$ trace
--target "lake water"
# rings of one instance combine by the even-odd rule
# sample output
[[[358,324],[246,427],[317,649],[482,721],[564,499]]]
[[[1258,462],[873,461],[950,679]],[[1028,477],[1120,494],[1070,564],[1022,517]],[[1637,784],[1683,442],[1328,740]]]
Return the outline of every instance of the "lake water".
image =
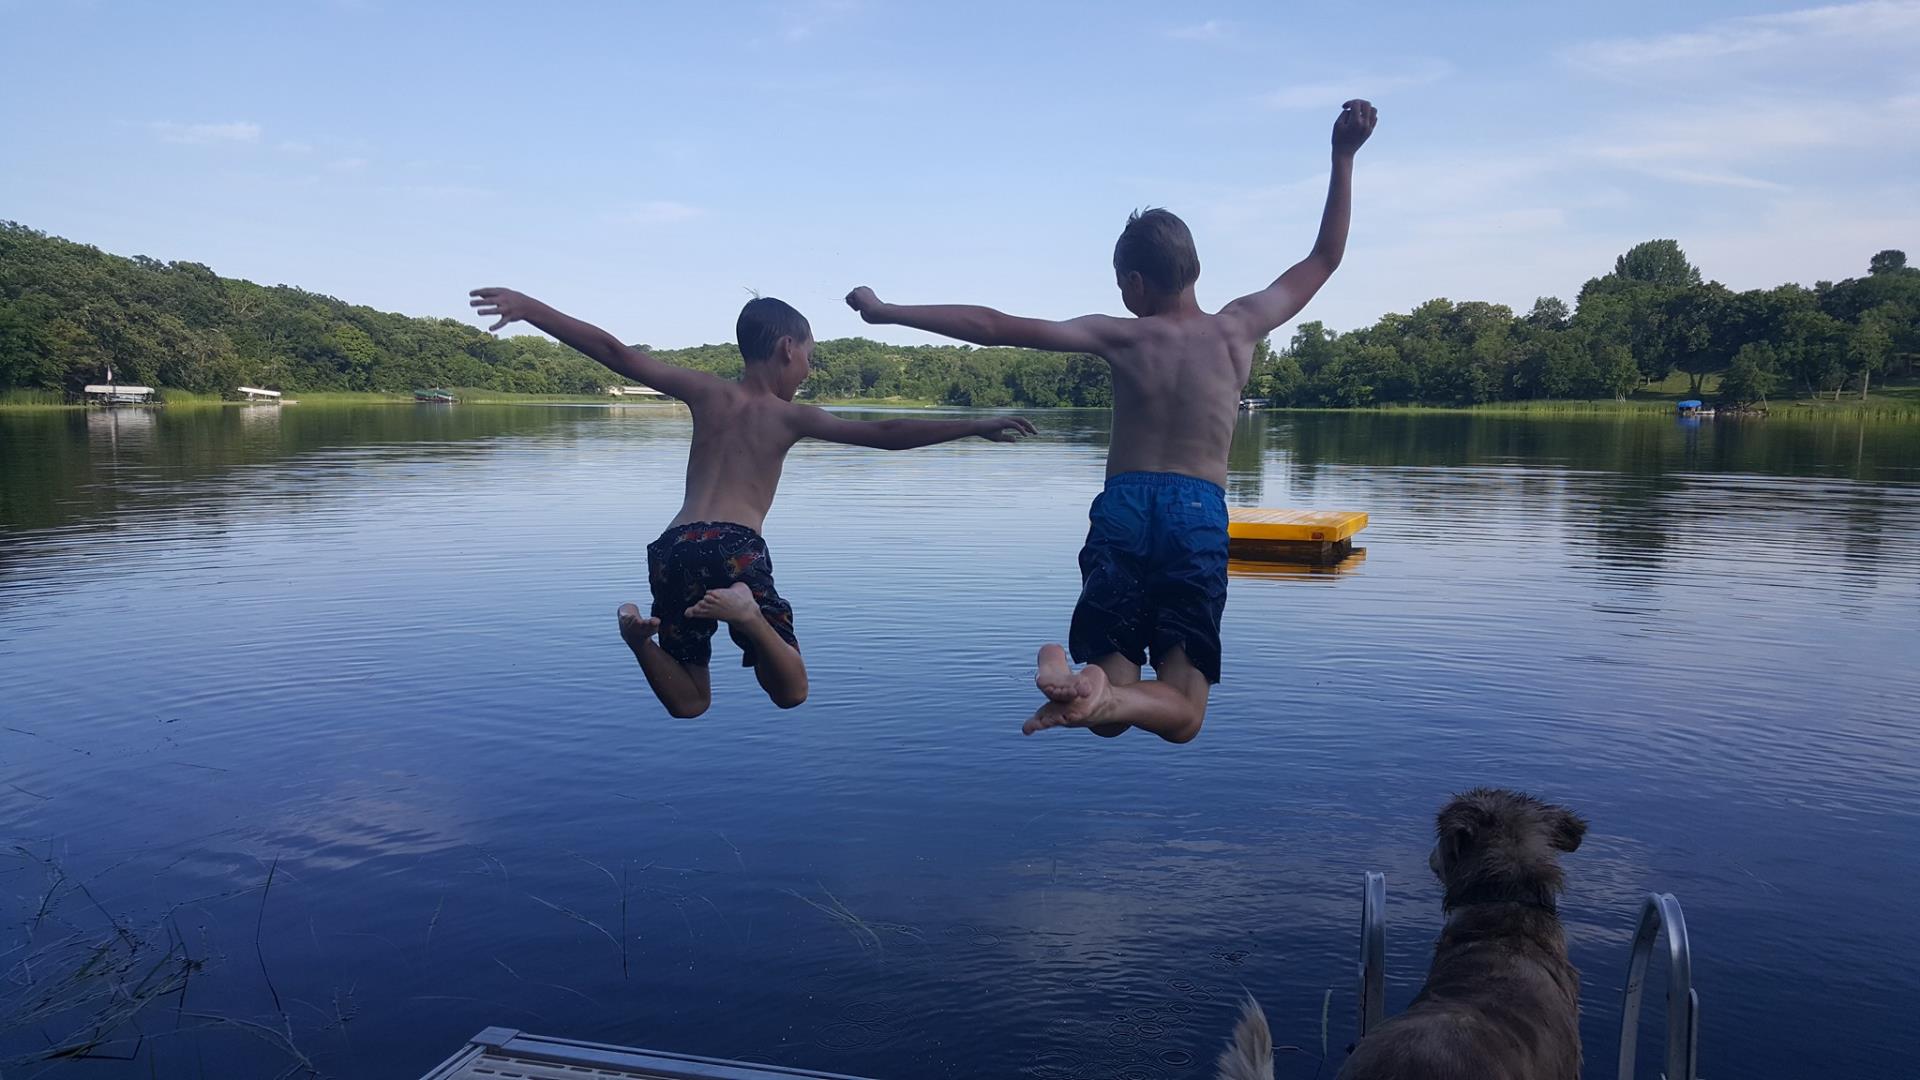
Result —
[[[414,1078],[486,1025],[886,1077],[1193,1077],[1207,1075],[1243,988],[1259,995],[1283,1044],[1280,1076],[1329,1076],[1351,1038],[1361,874],[1387,872],[1390,1011],[1416,992],[1441,915],[1426,861],[1433,813],[1452,790],[1499,783],[1568,803],[1592,822],[1562,906],[1583,988],[1588,1076],[1611,1075],[1626,947],[1644,893],[1675,891],[1692,926],[1706,1075],[1750,1079],[1903,1074],[1920,1054],[1920,929],[1910,915],[1920,871],[1920,428],[1817,423],[1310,414],[1247,417],[1232,458],[1232,504],[1367,510],[1366,557],[1339,574],[1237,576],[1227,605],[1225,678],[1195,744],[1058,732],[1023,739],[1035,646],[1062,637],[1077,587],[1074,559],[1108,439],[1105,413],[1037,413],[1043,436],[1015,447],[972,442],[900,454],[805,444],[794,451],[767,535],[812,673],[813,699],[795,713],[770,707],[721,640],[712,713],[694,722],[666,718],[616,634],[614,607],[646,598],[644,549],[678,507],[689,422],[673,408],[296,407],[0,416],[0,1061],[33,1056],[163,984],[139,982],[170,948],[203,964],[92,1055],[51,1075],[269,1077],[307,1059],[330,1076]],[[1657,1075],[1659,978],[1654,981],[1641,1075]],[[1317,1069],[1325,1004],[1332,1061]]]

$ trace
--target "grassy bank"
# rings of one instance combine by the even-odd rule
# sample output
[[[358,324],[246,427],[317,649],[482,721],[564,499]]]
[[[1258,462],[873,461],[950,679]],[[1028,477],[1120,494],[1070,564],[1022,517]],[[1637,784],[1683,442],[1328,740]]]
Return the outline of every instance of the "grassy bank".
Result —
[[[1384,405],[1355,408],[1299,408],[1264,410],[1276,412],[1447,414],[1528,417],[1666,416],[1675,414],[1674,402],[1633,398],[1626,400],[1552,400],[1488,403],[1470,406]],[[1814,401],[1803,399],[1772,399],[1760,406],[1767,418],[1808,418],[1823,417],[1920,422],[1920,398],[1874,393],[1863,403],[1856,394],[1834,401],[1829,397]]]
[[[463,404],[585,404],[598,405],[667,404],[663,399],[637,398],[616,398],[606,395],[526,394],[471,387],[440,387],[449,391]],[[286,399],[302,405],[410,404],[415,401],[411,392],[341,391],[302,391],[288,390]],[[173,398],[170,392],[167,399],[171,405]]]
[[[942,407],[942,403],[933,400],[901,397],[869,398],[851,397],[809,397],[801,399],[803,403],[821,406],[863,406],[904,409],[921,409]]]
[[[1300,407],[1273,411],[1328,412],[1456,413],[1518,416],[1619,415],[1657,415],[1673,413],[1675,403],[1693,396],[1686,376],[1678,376],[1638,390],[1626,399],[1502,401],[1461,407],[1397,403],[1348,408]],[[1776,397],[1764,405],[1771,417],[1852,417],[1920,422],[1920,379],[1908,379],[1875,388],[1863,402],[1857,392],[1842,392],[1837,401],[1828,393],[1813,401],[1804,397]],[[449,387],[462,404],[614,405],[676,406],[670,399],[574,395],[525,394],[470,387]],[[305,406],[325,406],[414,403],[411,392],[288,390],[285,400]],[[0,412],[85,408],[59,392],[36,390],[0,391]],[[856,406],[900,410],[942,408],[942,402],[908,397],[867,398],[823,397],[802,399],[807,403],[825,406]],[[219,396],[163,388],[158,396],[169,408],[215,408],[248,404]],[[1709,377],[1700,395],[1711,404],[1717,392],[1716,378]],[[997,411],[1018,412],[1024,407],[1015,405]]]
[[[1340,412],[1449,413],[1520,416],[1611,415],[1672,415],[1679,401],[1697,398],[1715,406],[1719,390],[1719,376],[1707,376],[1700,391],[1695,393],[1686,374],[1676,374],[1661,382],[1649,384],[1623,399],[1554,399],[1491,402],[1464,406],[1451,406],[1405,403],[1387,403],[1356,408],[1300,407],[1275,411]],[[1815,399],[1789,394],[1777,395],[1761,405],[1770,417],[1854,417],[1872,419],[1920,421],[1920,379],[1905,379],[1874,387],[1864,402],[1857,391],[1842,391],[1836,401],[1830,391]]]
[[[676,404],[669,399],[641,398],[615,398],[604,395],[569,395],[525,394],[478,388],[449,387],[459,402],[466,404],[514,404],[669,405]],[[361,391],[309,391],[287,390],[283,401],[289,404],[329,406],[380,404],[413,404],[413,393]],[[89,406],[56,392],[33,390],[0,391],[0,412],[35,410],[82,409]],[[218,395],[163,388],[157,394],[159,402],[171,408],[217,408],[253,404],[248,402],[231,400]]]
[[[67,408],[76,406],[70,406],[64,395],[50,391],[19,389],[0,391],[0,411],[18,411]]]

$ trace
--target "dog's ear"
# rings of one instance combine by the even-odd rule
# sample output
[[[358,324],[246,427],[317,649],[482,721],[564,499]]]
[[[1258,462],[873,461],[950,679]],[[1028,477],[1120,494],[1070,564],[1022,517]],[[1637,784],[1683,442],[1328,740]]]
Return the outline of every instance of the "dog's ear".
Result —
[[[1577,850],[1587,830],[1587,823],[1575,813],[1562,807],[1554,806],[1550,808],[1551,838],[1551,845],[1560,851],[1571,852]]]
[[[1439,813],[1436,823],[1436,835],[1442,855],[1449,865],[1456,863],[1474,846],[1483,825],[1483,813],[1464,798],[1457,798]]]

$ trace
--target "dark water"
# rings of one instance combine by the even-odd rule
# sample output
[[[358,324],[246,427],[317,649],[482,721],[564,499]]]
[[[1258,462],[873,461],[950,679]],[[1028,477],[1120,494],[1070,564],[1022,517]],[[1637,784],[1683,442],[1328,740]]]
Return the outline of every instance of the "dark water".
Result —
[[[1100,485],[1105,415],[1047,414],[1043,439],[1014,448],[972,443],[901,454],[807,445],[795,451],[767,533],[814,677],[810,704],[778,713],[739,668],[715,666],[717,707],[699,722],[666,719],[615,634],[615,605],[644,598],[644,548],[678,506],[688,424],[669,409],[294,408],[0,417],[0,1062],[33,1055],[153,992],[141,974],[171,948],[205,964],[93,1052],[52,1075],[268,1077],[308,1059],[331,1076],[414,1078],[486,1025],[883,1076],[1184,1077],[1205,1075],[1242,987],[1259,995],[1282,1042],[1281,1076],[1313,1077],[1329,989],[1332,1071],[1351,1036],[1358,894],[1363,870],[1389,874],[1390,1009],[1413,996],[1440,913],[1425,863],[1432,813],[1450,791],[1477,784],[1516,785],[1575,806],[1593,822],[1563,906],[1584,988],[1588,1075],[1611,1075],[1625,947],[1646,890],[1676,891],[1693,926],[1707,1076],[1761,1078],[1903,1074],[1920,1055],[1913,890],[1919,877],[1920,429],[1831,424],[1306,415],[1248,419],[1233,457],[1234,503],[1369,510],[1366,560],[1342,575],[1236,578],[1226,617],[1227,676],[1196,744],[1062,732],[1025,739],[1033,647],[1064,634],[1086,502]],[[1642,1075],[1658,1072],[1651,1015]]]

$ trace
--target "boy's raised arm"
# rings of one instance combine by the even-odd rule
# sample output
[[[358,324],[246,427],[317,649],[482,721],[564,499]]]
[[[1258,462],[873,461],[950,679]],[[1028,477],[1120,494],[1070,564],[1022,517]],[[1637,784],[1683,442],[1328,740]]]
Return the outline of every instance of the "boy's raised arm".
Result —
[[[605,330],[565,314],[540,301],[510,289],[491,287],[472,290],[471,305],[483,316],[497,316],[499,320],[487,329],[493,332],[514,321],[525,321],[619,374],[684,401],[719,379],[708,373],[675,366],[625,344]]]
[[[998,442],[1013,442],[1036,431],[1034,425],[1023,417],[1005,416],[948,420],[922,420],[900,419],[881,421],[863,421],[849,420],[813,406],[795,406],[796,428],[800,436],[853,445],[890,450],[912,449],[974,436]]]
[[[845,302],[868,323],[904,325],[983,346],[1012,346],[1060,352],[1073,352],[1100,355],[1117,336],[1119,320],[1105,315],[1089,315],[1061,322],[1012,316],[991,308],[967,305],[898,305],[881,302],[870,287],[861,286],[849,293]]]
[[[1366,100],[1346,101],[1333,129],[1331,178],[1320,230],[1312,251],[1263,290],[1239,298],[1222,309],[1221,315],[1239,324],[1250,339],[1262,339],[1296,315],[1328,280],[1343,258],[1350,223],[1352,170],[1355,153],[1371,134],[1377,121],[1377,110]]]

